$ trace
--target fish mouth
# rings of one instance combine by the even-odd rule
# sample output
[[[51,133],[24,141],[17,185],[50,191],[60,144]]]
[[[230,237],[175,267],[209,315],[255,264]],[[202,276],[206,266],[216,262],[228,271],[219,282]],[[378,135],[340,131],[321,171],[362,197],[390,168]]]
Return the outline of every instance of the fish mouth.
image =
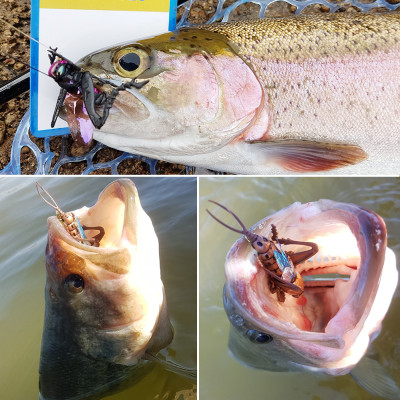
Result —
[[[160,314],[165,306],[164,290],[160,275],[158,240],[151,221],[141,206],[137,190],[133,182],[128,179],[120,179],[110,184],[102,191],[96,204],[90,208],[84,207],[74,212],[85,232],[86,238],[99,240],[98,247],[92,246],[87,242],[74,239],[56,216],[48,219],[49,237],[46,251],[47,269],[47,291],[52,290],[52,296],[64,309],[63,313],[69,316],[69,323],[73,332],[73,336],[84,354],[111,362],[127,365],[133,365],[146,350],[160,322]],[[84,290],[77,294],[67,292],[65,283],[71,275],[79,275],[84,283]],[[172,338],[166,334],[168,343]]]
[[[133,182],[127,179],[121,179],[110,184],[102,191],[96,204],[90,208],[86,207],[73,211],[83,227],[87,239],[98,239],[98,247],[90,246],[89,242],[78,241],[73,238],[57,217],[50,217],[48,221],[49,229],[55,238],[63,241],[64,243],[77,249],[85,249],[86,252],[103,254],[117,251],[130,246],[136,246],[140,221],[138,217],[138,213],[141,206],[137,190]],[[121,269],[118,273],[127,273],[127,270]]]
[[[224,300],[228,314],[239,314],[255,329],[269,334],[295,355],[294,360],[303,365],[342,369],[356,364],[365,352],[370,342],[379,331],[381,322],[390,304],[390,290],[395,289],[389,281],[398,280],[393,252],[386,248],[386,229],[384,221],[375,213],[352,204],[339,203],[328,200],[321,200],[317,202],[304,204],[297,203],[261,221],[252,228],[253,232],[271,238],[271,223],[278,227],[278,237],[317,243],[319,251],[314,257],[295,267],[303,278],[305,287],[304,294],[297,299],[287,294],[284,302],[279,302],[276,295],[269,290],[267,274],[257,261],[256,255],[244,237],[237,241],[228,254],[225,269],[227,282]],[[296,245],[283,248],[295,252],[304,250],[303,246]]]

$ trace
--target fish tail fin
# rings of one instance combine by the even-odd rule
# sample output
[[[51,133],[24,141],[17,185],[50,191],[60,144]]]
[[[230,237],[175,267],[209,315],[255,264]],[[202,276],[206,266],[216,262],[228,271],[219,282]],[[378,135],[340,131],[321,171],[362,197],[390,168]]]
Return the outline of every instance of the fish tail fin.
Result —
[[[272,161],[288,171],[295,172],[312,172],[323,171],[356,164],[366,159],[368,156],[359,146],[346,144],[320,142],[304,140],[277,140],[275,141],[250,141],[244,142],[249,145],[248,150],[254,154],[256,150],[260,156],[268,161]]]

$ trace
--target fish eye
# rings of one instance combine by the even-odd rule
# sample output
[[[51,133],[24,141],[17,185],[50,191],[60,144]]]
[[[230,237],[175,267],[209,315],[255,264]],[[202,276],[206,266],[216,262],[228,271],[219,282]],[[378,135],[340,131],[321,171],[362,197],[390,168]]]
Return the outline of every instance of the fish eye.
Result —
[[[139,67],[140,63],[140,58],[138,54],[131,52],[133,53],[128,53],[122,56],[118,61],[120,66],[126,71],[131,72],[135,70]]]
[[[271,342],[273,339],[274,338],[270,335],[266,333],[251,329],[247,331],[247,335],[251,342],[261,344]]]
[[[68,275],[65,281],[65,285],[69,292],[74,293],[79,293],[83,291],[84,287],[84,279],[79,275],[75,274],[72,274]]]
[[[142,73],[148,68],[150,64],[150,60],[149,56],[146,51],[138,48],[126,48],[116,52],[113,59],[113,66],[115,70],[120,76],[130,78],[134,78],[138,76]]]

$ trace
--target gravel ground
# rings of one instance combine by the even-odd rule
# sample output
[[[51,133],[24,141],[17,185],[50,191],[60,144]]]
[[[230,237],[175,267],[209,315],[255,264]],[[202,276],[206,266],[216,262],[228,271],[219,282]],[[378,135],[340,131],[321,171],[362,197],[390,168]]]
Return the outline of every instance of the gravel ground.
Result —
[[[0,21],[0,35],[3,39],[0,45],[0,84],[14,78],[28,69],[29,59],[29,39]],[[10,162],[10,151],[15,132],[22,117],[29,107],[29,93],[27,92],[0,106],[0,171]],[[30,0],[0,0],[0,16],[16,27],[28,34],[30,29]],[[189,22],[198,24],[206,22],[216,11],[218,0],[196,0],[192,6],[188,18]],[[149,174],[149,169],[147,164],[139,160],[124,160],[119,166],[118,171],[121,174]],[[253,3],[247,3],[236,8],[230,15],[230,20],[233,20],[258,17],[260,6]],[[36,159],[30,149],[26,147],[21,149],[21,166],[22,174],[33,174],[36,169]],[[275,2],[268,7],[265,15],[272,16],[279,16],[293,14],[296,8],[284,2]],[[157,174],[185,174],[185,166],[167,163],[162,161],[157,164]],[[100,163],[109,161],[119,156],[122,152],[107,147],[96,154],[94,161]],[[59,174],[80,174],[86,167],[86,162],[64,164],[61,168]],[[76,156],[82,155],[91,149],[77,146],[69,136],[67,155]],[[50,148],[55,154],[53,165],[57,160],[61,150],[61,137],[56,137],[50,141]],[[328,8],[321,5],[307,6],[307,13],[328,12]],[[43,150],[43,140],[30,136],[32,140]],[[345,6],[339,11],[354,12],[359,11],[351,6]],[[108,168],[93,172],[93,174],[112,174]],[[226,0],[223,7],[229,7],[235,0]],[[184,11],[181,7],[178,11],[178,20]],[[393,4],[400,0],[390,0]],[[360,0],[367,3],[371,0]]]

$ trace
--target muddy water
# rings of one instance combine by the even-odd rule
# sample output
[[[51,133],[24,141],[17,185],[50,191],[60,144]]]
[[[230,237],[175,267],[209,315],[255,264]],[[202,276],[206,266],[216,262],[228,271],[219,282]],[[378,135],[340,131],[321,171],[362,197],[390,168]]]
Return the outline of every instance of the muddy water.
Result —
[[[373,210],[383,217],[386,223],[388,232],[388,246],[395,251],[398,262],[400,258],[400,180],[396,178],[258,178],[215,177],[200,179],[199,194],[199,237],[200,245],[199,290],[200,299],[199,304],[199,339],[200,399],[239,400],[249,398],[256,399],[341,400],[376,399],[357,385],[350,375],[330,378],[303,373],[278,373],[251,369],[241,364],[230,355],[227,348],[229,325],[222,305],[222,290],[224,283],[224,261],[226,253],[239,235],[221,226],[204,212],[206,208],[216,211],[217,216],[233,224],[233,220],[206,200],[211,199],[222,203],[236,212],[246,226],[251,226],[266,216],[291,204],[296,201],[305,202],[327,198],[338,201],[354,203]],[[371,347],[372,356],[380,361],[390,375],[400,384],[400,291],[398,287],[383,326],[381,334]]]
[[[1,233],[0,240],[0,378],[1,398],[11,400],[38,399],[38,372],[42,327],[43,327],[45,272],[44,255],[47,231],[46,219],[55,212],[39,198],[35,186],[36,179],[51,193],[65,211],[93,205],[102,189],[115,179],[102,177],[50,178],[20,177],[16,178],[0,178]],[[161,271],[168,301],[168,306],[175,332],[174,340],[168,349],[168,358],[182,366],[190,368],[196,368],[196,344],[197,340],[196,311],[196,265],[196,178],[142,178],[133,178],[137,187],[143,208],[151,218],[160,243]],[[173,399],[177,398],[192,399],[195,393],[194,383],[157,366],[136,385],[107,397],[107,399]]]

